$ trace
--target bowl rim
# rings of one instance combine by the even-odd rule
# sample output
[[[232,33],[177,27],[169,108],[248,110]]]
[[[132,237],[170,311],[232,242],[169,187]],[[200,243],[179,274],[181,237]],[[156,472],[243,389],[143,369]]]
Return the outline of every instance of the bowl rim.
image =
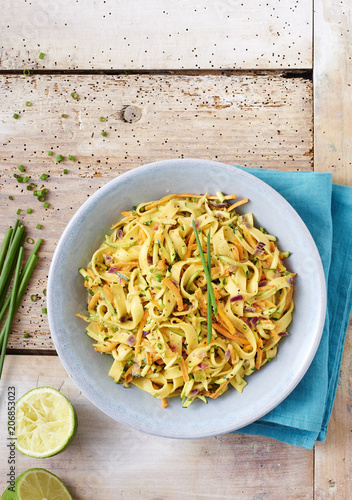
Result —
[[[281,403],[292,392],[302,379],[312,362],[319,346],[324,328],[327,304],[327,297],[325,277],[320,255],[313,238],[303,220],[289,202],[273,188],[264,181],[244,170],[238,167],[215,161],[195,158],[178,158],[157,161],[134,168],[108,181],[99,189],[92,194],[79,208],[67,224],[55,248],[49,271],[47,288],[48,322],[55,348],[62,364],[75,384],[82,392],[95,406],[115,420],[137,430],[161,437],[172,438],[181,438],[188,439],[210,437],[236,431],[254,422],[263,417]],[[119,184],[137,176],[141,176],[150,169],[159,168],[166,164],[171,165],[181,163],[185,166],[194,162],[208,166],[224,167],[234,173],[242,176],[266,192],[284,206],[295,220],[306,240],[308,240],[317,260],[318,266],[318,274],[317,278],[320,284],[318,292],[319,314],[314,341],[304,363],[298,369],[295,376],[283,391],[268,405],[263,413],[256,412],[252,418],[248,418],[242,425],[211,432],[201,432],[197,435],[191,435],[187,432],[171,436],[161,430],[146,430],[134,422],[132,423],[127,419],[121,417],[117,418],[102,401],[90,392],[89,385],[83,381],[75,371],[71,369],[71,365],[65,354],[56,331],[56,323],[55,316],[52,312],[54,308],[53,296],[55,268],[59,263],[60,253],[65,241],[76,221],[112,189]]]

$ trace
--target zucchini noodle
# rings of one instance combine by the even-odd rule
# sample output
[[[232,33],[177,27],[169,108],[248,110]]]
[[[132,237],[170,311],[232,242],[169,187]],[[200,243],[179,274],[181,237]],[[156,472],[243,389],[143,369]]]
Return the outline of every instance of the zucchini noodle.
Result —
[[[157,201],[142,203],[128,212],[121,212],[124,218],[116,224],[99,249],[95,251],[86,269],[80,268],[88,294],[88,315],[76,314],[89,323],[86,332],[94,341],[95,351],[112,356],[112,364],[109,374],[115,381],[127,387],[132,384],[161,400],[163,408],[167,406],[167,398],[180,396],[183,406],[187,407],[196,399],[217,398],[231,386],[241,393],[247,383],[246,378],[276,357],[278,344],[282,337],[288,335],[287,328],[291,322],[294,303],[292,299],[294,274],[286,269],[283,260],[290,253],[279,251],[275,236],[255,227],[252,213],[238,214],[235,209],[249,200],[234,202],[236,195],[169,195]],[[207,235],[210,230],[211,282],[218,310],[212,317],[211,339],[207,339],[207,281],[191,221],[195,222],[203,252],[207,252]]]

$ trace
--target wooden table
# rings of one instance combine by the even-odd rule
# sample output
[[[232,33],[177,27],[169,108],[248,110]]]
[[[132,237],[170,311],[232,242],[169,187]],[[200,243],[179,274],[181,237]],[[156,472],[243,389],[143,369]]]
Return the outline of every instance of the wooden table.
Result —
[[[327,440],[309,451],[267,439],[234,434],[192,441],[177,441],[145,435],[117,423],[92,406],[70,380],[55,353],[46,316],[42,311],[46,301],[43,293],[54,248],[67,222],[86,198],[113,177],[142,164],[164,158],[195,157],[264,168],[332,172],[335,182],[352,186],[352,139],[351,3],[346,0],[314,0],[300,0],[186,1],[150,0],[147,4],[141,0],[54,0],[50,3],[21,0],[2,7],[1,23],[0,72],[1,105],[0,114],[0,236],[14,221],[18,207],[30,237],[45,239],[33,279],[13,325],[1,385],[0,443],[1,487],[6,483],[8,449],[6,445],[6,404],[9,386],[14,386],[18,397],[34,386],[48,385],[58,388],[71,399],[79,414],[79,431],[72,445],[62,455],[43,461],[16,454],[16,473],[32,467],[43,467],[57,473],[68,485],[76,499],[235,499],[350,499],[352,456],[351,380],[352,346],[348,335],[338,389]],[[41,184],[49,188],[49,208],[45,210],[13,175],[21,163],[28,175],[37,180],[43,171],[51,176]],[[126,121],[125,109],[132,104],[141,111],[140,121]],[[37,293],[39,301],[32,303],[28,295]],[[56,164],[55,154],[62,154],[64,161]],[[68,154],[76,157],[74,162],[68,161]]]

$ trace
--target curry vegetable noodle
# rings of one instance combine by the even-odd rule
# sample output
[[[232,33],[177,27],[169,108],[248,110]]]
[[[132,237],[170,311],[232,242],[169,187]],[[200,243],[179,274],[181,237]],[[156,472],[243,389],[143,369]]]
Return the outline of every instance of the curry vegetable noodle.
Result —
[[[78,316],[88,322],[87,333],[94,341],[95,351],[111,356],[112,364],[109,373],[116,383],[132,384],[160,399],[163,407],[167,407],[167,398],[179,395],[185,408],[197,399],[217,398],[232,387],[241,393],[247,383],[247,377],[276,357],[279,340],[288,334],[287,329],[291,321],[294,304],[292,299],[294,274],[287,270],[282,260],[290,254],[279,250],[275,237],[255,227],[252,213],[238,214],[235,209],[249,200],[234,201],[237,196],[218,193],[216,196],[184,194],[169,195],[157,201],[142,203],[128,212],[121,212],[124,218],[115,225],[112,232],[95,252],[86,269],[80,268],[88,294],[88,314]],[[217,307],[217,315],[212,309],[207,317],[209,296],[206,272],[210,273],[213,296]],[[196,229],[203,252],[211,258],[204,269],[194,228]],[[207,249],[207,239],[210,231],[210,248]],[[207,334],[209,321],[211,339]]]

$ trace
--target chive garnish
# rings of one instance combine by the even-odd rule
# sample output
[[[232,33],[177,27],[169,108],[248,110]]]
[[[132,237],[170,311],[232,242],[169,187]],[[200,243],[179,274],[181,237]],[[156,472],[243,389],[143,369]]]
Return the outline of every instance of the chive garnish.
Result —
[[[63,161],[63,157],[60,153],[59,155],[56,155],[56,162],[61,163],[59,162]]]
[[[101,134],[104,138],[107,134],[105,131],[102,131]]]
[[[43,60],[42,59],[44,58],[45,54],[41,52],[39,55],[39,59]]]
[[[77,92],[73,92],[70,94],[73,99],[77,100],[79,97],[78,93]]]
[[[66,114],[62,114],[61,116],[62,118],[66,118],[69,116]]]
[[[105,122],[106,120],[106,118],[102,116],[99,118],[100,123],[101,122]]]
[[[30,101],[26,101],[25,105],[28,107],[32,106],[32,103]]]
[[[25,170],[25,168],[21,165],[20,165],[17,167],[19,171],[23,173]]]
[[[31,214],[32,213],[32,209],[30,208],[29,208],[26,210],[27,214]]]
[[[210,290],[208,286],[207,291],[207,344],[209,344],[212,338],[212,316],[211,299]],[[207,265],[208,271],[211,277],[211,262],[210,241],[210,229],[209,227],[207,238]]]
[[[19,114],[15,113],[14,112],[13,117],[14,119],[18,119],[19,118]]]
[[[68,158],[70,161],[75,161],[75,157],[71,155],[69,155]]]
[[[27,237],[26,240],[27,243],[30,244],[34,244],[34,242],[33,238]]]
[[[30,297],[30,298],[32,302],[36,302],[37,300],[37,295],[36,294],[32,294]]]
[[[193,230],[194,230],[200,256],[203,266],[207,282],[207,286],[209,290],[210,294],[211,301],[214,313],[216,315],[218,314],[218,310],[216,301],[212,286],[210,273],[209,272],[207,264],[205,260],[204,254],[202,248],[198,233],[194,220],[192,220],[192,224]]]
[[[50,204],[47,202],[46,201],[43,205],[44,208],[49,208]]]
[[[47,314],[47,308],[42,308],[42,312],[43,314]]]
[[[44,173],[39,177],[41,181],[42,179],[43,181],[46,180],[47,176],[48,178],[48,175]]]
[[[36,228],[39,229],[43,228],[42,227],[42,225],[41,224],[37,224]]]
[[[63,174],[68,174],[68,170],[66,169],[64,169],[63,172]]]
[[[18,209],[16,213],[18,215],[20,215],[22,210],[20,209]]]
[[[53,151],[48,151],[48,156],[53,156]]]
[[[22,336],[25,338],[29,338],[29,334],[27,333],[26,333]]]
[[[30,70],[28,69],[24,69],[23,72],[24,75],[26,76],[30,76]]]

